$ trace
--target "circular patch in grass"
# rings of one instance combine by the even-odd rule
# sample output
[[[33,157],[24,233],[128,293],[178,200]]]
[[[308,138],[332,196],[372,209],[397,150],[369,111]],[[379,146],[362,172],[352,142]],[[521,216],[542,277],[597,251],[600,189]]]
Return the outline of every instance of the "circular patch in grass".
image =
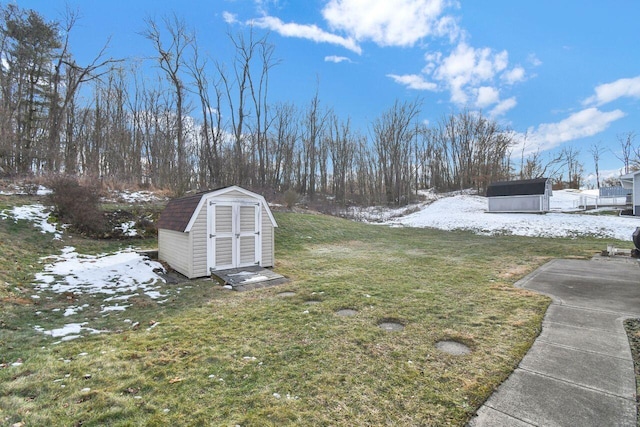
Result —
[[[444,340],[436,343],[436,348],[442,351],[452,355],[465,355],[471,353],[471,349],[466,345],[456,341],[450,340]]]
[[[354,309],[344,308],[346,309],[341,309],[335,312],[339,316],[348,317],[352,317],[359,313],[358,312],[358,311]]]
[[[286,298],[288,297],[292,297],[296,295],[296,293],[291,291],[284,291],[286,292],[281,292],[277,294],[278,297],[282,297]]]
[[[319,304],[322,302],[319,300],[308,300],[304,302],[306,303],[304,304],[311,305]]]
[[[399,320],[393,319],[383,319],[382,321],[378,323],[378,327],[388,332],[394,332],[403,330],[405,326]]]

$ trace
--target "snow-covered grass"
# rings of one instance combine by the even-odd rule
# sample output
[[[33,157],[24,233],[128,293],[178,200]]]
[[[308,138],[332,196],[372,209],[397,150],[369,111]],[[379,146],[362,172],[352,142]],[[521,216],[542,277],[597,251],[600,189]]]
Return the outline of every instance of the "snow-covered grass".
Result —
[[[166,200],[167,197],[159,196],[153,192],[149,191],[131,191],[125,190],[121,191],[117,191],[113,190],[115,191],[110,191],[108,196],[104,198],[104,201],[109,202],[122,202],[131,204],[136,203],[148,203]]]
[[[135,221],[126,221],[128,222],[124,222],[118,227],[122,232],[123,236],[130,237],[134,237],[138,235],[138,231],[135,227],[136,225]]]
[[[51,194],[52,190],[44,186],[40,185],[36,187],[24,186],[26,185],[11,184],[6,188],[0,191],[0,195],[26,195],[33,194],[39,196],[45,196]]]
[[[487,197],[471,195],[456,195],[440,198],[411,214],[386,221],[385,223],[394,226],[427,227],[445,230],[468,230],[478,234],[487,235],[508,234],[535,237],[569,237],[590,236],[630,241],[634,229],[640,226],[640,218],[609,215],[601,216],[578,212],[577,207],[585,193],[563,190],[554,192],[550,202],[552,212],[545,214],[519,214],[487,213]]]
[[[13,206],[11,209],[0,211],[0,218],[5,220],[8,219],[13,219],[14,221],[23,220],[29,221],[44,234],[49,233],[53,234],[54,239],[58,240],[62,238],[62,231],[58,230],[56,223],[50,221],[50,213],[51,209],[39,203],[34,204],[18,206]]]
[[[49,256],[43,260],[45,264],[42,272],[36,274],[34,286],[38,293],[32,297],[40,298],[40,294],[44,292],[73,295],[93,295],[102,298],[100,313],[125,310],[130,306],[120,304],[131,298],[144,295],[153,300],[158,300],[168,295],[159,291],[166,280],[157,273],[163,273],[165,270],[161,263],[149,260],[131,249],[110,254],[94,255],[78,254],[73,247],[65,247],[60,255]],[[55,337],[71,334],[79,336],[77,327],[64,327],[49,331],[37,324],[34,329]],[[66,317],[78,314],[85,306],[70,305],[66,309],[64,315]],[[82,324],[82,329],[96,333],[100,332],[84,326],[86,322]],[[67,325],[78,325],[76,322]]]

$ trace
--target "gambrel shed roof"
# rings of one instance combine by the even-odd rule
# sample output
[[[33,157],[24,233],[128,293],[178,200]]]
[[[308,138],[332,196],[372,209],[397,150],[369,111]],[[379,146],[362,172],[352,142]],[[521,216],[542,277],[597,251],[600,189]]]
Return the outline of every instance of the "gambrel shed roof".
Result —
[[[193,195],[183,197],[170,200],[161,214],[157,224],[157,228],[182,232],[188,232],[193,221],[194,216],[200,209],[207,199],[223,195],[234,191],[238,191],[246,195],[259,199],[267,209],[267,213],[273,225],[277,227],[277,224],[271,212],[268,208],[268,204],[263,196],[249,191],[237,186],[231,186],[213,190],[200,192]]]
[[[186,228],[198,205],[204,193],[199,193],[193,195],[170,200],[161,214],[157,224],[158,229],[165,229],[182,232],[185,232]]]
[[[507,181],[503,181],[491,183],[487,189],[487,197],[507,196],[530,195],[544,195],[545,193],[548,178],[538,178],[535,179]]]

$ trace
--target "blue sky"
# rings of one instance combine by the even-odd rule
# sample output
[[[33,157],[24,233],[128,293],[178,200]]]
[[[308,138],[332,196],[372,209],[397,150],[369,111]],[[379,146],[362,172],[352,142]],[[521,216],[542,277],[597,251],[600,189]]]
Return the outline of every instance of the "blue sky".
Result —
[[[598,143],[607,149],[601,157],[600,169],[614,172],[621,170],[619,136],[636,131],[636,145],[640,145],[640,33],[637,26],[640,15],[640,0],[538,0],[534,1],[406,0],[110,0],[12,0],[22,7],[35,9],[49,19],[60,19],[67,3],[81,15],[72,36],[72,50],[80,62],[89,61],[110,37],[110,56],[143,58],[152,54],[150,43],[138,34],[145,29],[144,18],[177,13],[197,34],[201,45],[217,60],[226,61],[232,58],[226,31],[238,32],[252,24],[257,31],[268,31],[279,63],[271,72],[269,91],[272,101],[287,100],[304,107],[317,91],[323,105],[333,108],[341,117],[348,118],[366,134],[368,124],[397,100],[412,100],[418,97],[423,101],[421,120],[434,124],[444,115],[464,109],[479,110],[515,131],[521,139],[526,134],[525,152],[542,151],[546,157],[568,145],[580,151],[586,174],[595,171],[589,148]],[[521,147],[514,148],[514,158],[520,155]]]

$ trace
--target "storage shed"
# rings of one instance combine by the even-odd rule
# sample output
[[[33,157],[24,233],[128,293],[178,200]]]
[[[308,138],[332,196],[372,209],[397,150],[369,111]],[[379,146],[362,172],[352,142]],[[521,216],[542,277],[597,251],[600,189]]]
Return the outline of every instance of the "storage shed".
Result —
[[[504,181],[491,183],[487,189],[488,207],[488,212],[517,213],[537,213],[548,212],[550,208],[550,198],[552,194],[552,187],[551,180],[547,178],[539,178],[526,180]]]
[[[634,216],[640,216],[640,171],[636,171],[621,176],[620,179],[621,184],[624,189],[631,190],[631,202]]]
[[[275,263],[274,256],[274,229],[277,224],[264,197],[237,186],[232,186],[171,200],[161,214],[158,223],[158,258],[166,262],[175,270],[189,278],[208,276],[214,271],[252,266],[273,267]]]

